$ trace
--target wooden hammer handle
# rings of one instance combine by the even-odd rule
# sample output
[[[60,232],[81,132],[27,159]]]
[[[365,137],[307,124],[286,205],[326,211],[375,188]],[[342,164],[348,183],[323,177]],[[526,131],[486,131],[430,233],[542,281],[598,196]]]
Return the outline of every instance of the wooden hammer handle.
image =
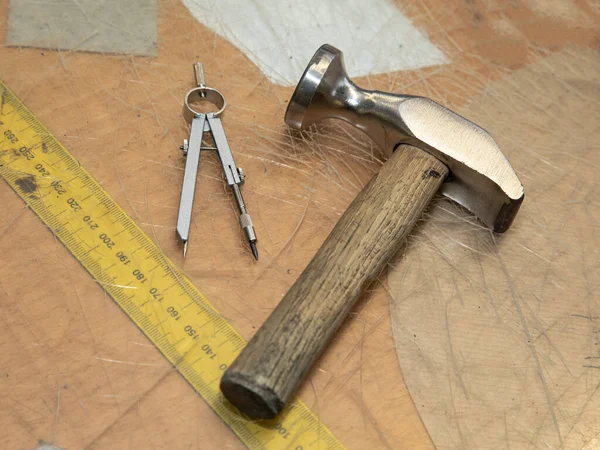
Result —
[[[317,253],[277,307],[226,372],[221,381],[221,390],[227,399],[251,418],[272,418],[281,411],[308,370],[327,344],[365,288],[378,276],[387,262],[399,249],[416,222],[449,173],[447,167],[437,159],[424,151],[408,145],[401,145],[377,174],[353,201]]]

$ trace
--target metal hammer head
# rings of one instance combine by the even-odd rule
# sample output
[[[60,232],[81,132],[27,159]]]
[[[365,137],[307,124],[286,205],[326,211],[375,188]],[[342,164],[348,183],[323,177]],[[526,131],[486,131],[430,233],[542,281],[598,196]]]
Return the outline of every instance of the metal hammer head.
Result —
[[[455,201],[472,212],[486,225],[496,232],[502,233],[509,228],[524,198],[523,186],[506,158],[492,137],[483,129],[455,113],[427,98],[364,90],[356,86],[347,76],[344,65],[342,52],[334,47],[326,44],[315,53],[298,84],[286,111],[285,122],[292,127],[300,130],[324,118],[338,118],[348,122],[367,133],[389,156],[400,144],[410,144],[434,155],[449,167],[450,175],[440,191],[443,195]]]

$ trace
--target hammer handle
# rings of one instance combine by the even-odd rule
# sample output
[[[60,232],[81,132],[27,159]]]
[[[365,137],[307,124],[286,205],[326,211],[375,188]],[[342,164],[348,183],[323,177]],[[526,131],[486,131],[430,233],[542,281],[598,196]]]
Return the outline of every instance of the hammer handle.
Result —
[[[424,151],[408,145],[401,145],[377,174],[353,201],[309,264],[270,316],[225,373],[221,381],[221,389],[226,398],[240,410],[252,418],[272,418],[281,411],[306,373],[325,347],[365,288],[378,276],[387,262],[399,249],[416,222],[448,174],[448,168],[437,159]]]

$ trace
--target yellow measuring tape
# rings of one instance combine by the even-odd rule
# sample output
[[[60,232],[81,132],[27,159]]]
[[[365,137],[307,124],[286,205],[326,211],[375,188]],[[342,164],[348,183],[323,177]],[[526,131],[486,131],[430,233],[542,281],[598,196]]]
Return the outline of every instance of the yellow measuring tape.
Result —
[[[102,188],[98,183],[0,80],[1,99],[0,108],[0,175],[44,222],[69,250],[215,411],[250,449],[340,449],[345,448],[303,402],[295,398],[277,420],[258,423],[245,419],[224,399],[219,389],[220,377],[245,345],[245,341],[151,240]]]

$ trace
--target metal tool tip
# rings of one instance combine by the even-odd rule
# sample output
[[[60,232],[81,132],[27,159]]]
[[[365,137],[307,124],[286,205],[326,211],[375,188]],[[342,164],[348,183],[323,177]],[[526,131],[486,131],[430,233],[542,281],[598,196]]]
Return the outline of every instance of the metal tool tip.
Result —
[[[185,259],[187,251],[188,241],[186,241],[184,242],[183,251],[183,256]]]
[[[258,262],[258,253],[256,245],[256,241],[250,241],[250,246],[254,257]]]

